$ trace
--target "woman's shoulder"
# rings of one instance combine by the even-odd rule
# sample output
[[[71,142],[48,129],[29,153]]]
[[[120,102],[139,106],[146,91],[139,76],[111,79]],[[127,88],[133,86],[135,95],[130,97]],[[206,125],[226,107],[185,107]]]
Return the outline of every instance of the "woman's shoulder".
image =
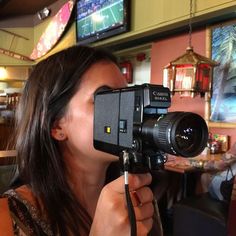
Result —
[[[4,219],[8,219],[8,226],[9,224],[9,217],[11,220],[11,224],[12,228],[8,228],[8,231],[13,231],[15,236],[16,235],[52,235],[50,227],[45,218],[40,210],[40,201],[36,198],[31,190],[28,186],[24,185],[16,189],[11,189],[1,195],[1,199],[0,204],[4,205],[4,210],[0,214],[3,214]],[[0,225],[0,236],[4,229],[5,231],[4,226]]]

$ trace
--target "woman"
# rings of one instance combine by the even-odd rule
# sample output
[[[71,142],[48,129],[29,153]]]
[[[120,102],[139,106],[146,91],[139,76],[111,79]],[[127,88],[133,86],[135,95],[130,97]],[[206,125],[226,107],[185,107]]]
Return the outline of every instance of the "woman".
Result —
[[[213,161],[213,163],[210,162],[206,164],[205,168],[209,168],[209,169],[213,167],[217,172],[212,174],[210,173],[205,173],[201,175],[201,181],[203,192],[209,192],[210,196],[213,198],[221,201],[230,202],[234,179],[236,174],[236,164],[235,160],[236,156],[236,143],[234,143],[231,148],[227,153],[223,154],[225,160]]]
[[[16,148],[18,156],[20,178],[26,184],[14,190],[10,190],[3,196],[8,199],[8,205],[15,235],[89,235],[93,236],[118,235],[130,235],[130,228],[124,192],[124,180],[123,175],[106,184],[110,163],[117,161],[118,157],[93,149],[93,112],[94,106],[93,101],[96,90],[104,86],[112,88],[120,88],[127,85],[113,57],[104,51],[82,46],[74,46],[53,55],[36,65],[25,86],[17,111],[16,119],[17,125]],[[153,196],[151,190],[147,187],[151,182],[151,174],[129,175],[130,190],[137,193],[131,195],[136,217],[138,235],[145,235],[150,231],[153,221],[152,217],[154,209],[152,204]],[[5,225],[9,224],[9,217],[3,217],[8,220]]]

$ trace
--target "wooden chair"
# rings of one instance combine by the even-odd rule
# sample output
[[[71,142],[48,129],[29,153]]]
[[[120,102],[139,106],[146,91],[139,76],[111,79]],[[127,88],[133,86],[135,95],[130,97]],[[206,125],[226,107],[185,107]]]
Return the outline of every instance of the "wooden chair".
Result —
[[[231,200],[229,204],[214,199],[207,193],[196,196],[190,197],[182,200],[174,206],[174,217],[173,236],[211,236],[211,235],[218,236],[236,236],[236,178],[234,178],[234,183],[232,192],[231,196]]]

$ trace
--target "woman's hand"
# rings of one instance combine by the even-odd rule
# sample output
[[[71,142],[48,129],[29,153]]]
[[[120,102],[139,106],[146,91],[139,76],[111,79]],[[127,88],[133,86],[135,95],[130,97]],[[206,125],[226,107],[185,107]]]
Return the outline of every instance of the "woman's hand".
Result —
[[[103,189],[98,200],[95,214],[90,233],[90,236],[130,236],[131,229],[129,220],[127,207],[125,195],[124,180],[124,176],[122,176],[117,179],[106,185]],[[136,217],[137,231],[137,236],[142,236],[146,235],[151,230],[153,222],[152,215],[153,217],[154,210],[153,203],[152,205],[153,195],[151,189],[147,187],[151,182],[151,174],[145,174],[133,175],[129,174],[129,185],[131,197]]]

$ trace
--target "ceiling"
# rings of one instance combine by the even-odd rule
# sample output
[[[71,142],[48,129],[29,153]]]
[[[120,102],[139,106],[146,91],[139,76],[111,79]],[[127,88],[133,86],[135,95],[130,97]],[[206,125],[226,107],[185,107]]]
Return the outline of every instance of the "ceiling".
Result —
[[[57,1],[58,0],[0,0],[0,20],[26,15],[30,15],[35,14],[39,11]]]

